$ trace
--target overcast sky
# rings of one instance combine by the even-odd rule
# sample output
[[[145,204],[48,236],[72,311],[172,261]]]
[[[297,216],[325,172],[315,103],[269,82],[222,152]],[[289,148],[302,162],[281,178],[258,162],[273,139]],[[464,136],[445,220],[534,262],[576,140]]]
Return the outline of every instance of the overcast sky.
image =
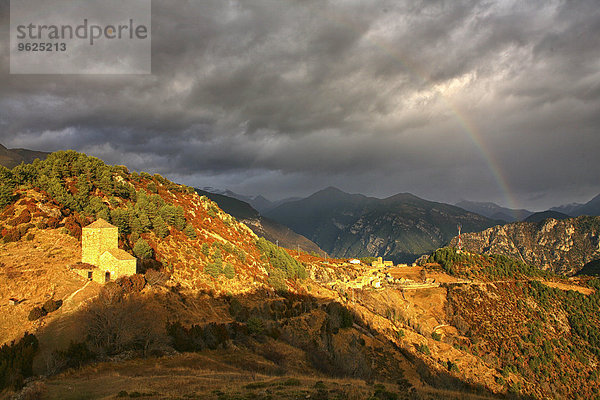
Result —
[[[48,151],[72,148],[139,171],[157,172],[184,184],[230,189],[245,194],[262,194],[271,199],[309,194],[328,185],[380,197],[406,191],[431,200],[455,202],[462,198],[537,209],[575,201],[585,202],[600,192],[600,9],[598,1],[366,1],[282,0],[152,1],[152,76],[21,76],[8,74],[8,0],[0,0],[3,43],[0,48],[0,144]]]

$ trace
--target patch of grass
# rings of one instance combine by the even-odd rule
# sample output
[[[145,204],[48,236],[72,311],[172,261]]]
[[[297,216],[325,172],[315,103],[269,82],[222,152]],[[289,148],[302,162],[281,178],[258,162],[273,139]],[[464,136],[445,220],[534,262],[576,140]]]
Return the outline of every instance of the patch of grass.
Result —
[[[278,385],[285,386],[300,386],[301,384],[300,380],[295,378],[289,378],[279,383],[278,384]]]
[[[244,386],[244,388],[249,389],[256,389],[265,388],[271,385],[267,382],[262,381],[260,382],[253,382],[248,384]]]

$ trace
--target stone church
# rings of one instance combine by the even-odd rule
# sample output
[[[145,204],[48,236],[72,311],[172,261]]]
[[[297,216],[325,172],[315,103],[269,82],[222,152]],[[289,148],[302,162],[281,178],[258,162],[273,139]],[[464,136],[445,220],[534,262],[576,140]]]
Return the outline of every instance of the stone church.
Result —
[[[118,227],[115,226],[102,219],[98,220],[82,229],[82,263],[94,266],[87,269],[82,269],[76,270],[77,273],[91,280],[101,283],[105,283],[123,276],[132,275],[136,273],[136,258],[125,251],[118,248]]]

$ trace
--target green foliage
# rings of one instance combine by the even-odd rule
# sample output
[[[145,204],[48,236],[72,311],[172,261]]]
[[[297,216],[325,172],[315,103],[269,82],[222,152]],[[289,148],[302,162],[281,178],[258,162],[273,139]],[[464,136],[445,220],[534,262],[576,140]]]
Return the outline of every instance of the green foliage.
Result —
[[[441,340],[441,335],[438,333],[434,331],[435,332],[432,332],[431,336],[434,340],[439,341]]]
[[[285,274],[282,270],[274,269],[269,270],[269,276],[267,280],[268,284],[273,287],[276,291],[283,292],[287,292],[287,285],[285,281]]]
[[[0,209],[3,208],[8,205],[12,204],[16,197],[13,193],[14,189],[14,187],[10,185],[5,182],[0,182]]]
[[[126,235],[131,233],[130,223],[132,219],[132,215],[131,210],[127,209],[119,208],[110,210],[110,219],[111,223],[118,227],[120,235]]]
[[[184,209],[180,206],[175,206],[166,204],[159,208],[159,214],[165,222],[179,230],[182,230],[185,226],[186,220],[185,222]]]
[[[143,259],[149,259],[153,257],[153,249],[142,237],[135,242],[134,248],[133,246],[133,251],[136,257]]]
[[[210,248],[209,246],[206,242],[202,244],[201,249],[202,254],[203,254],[207,257],[208,257],[210,253]]]
[[[263,238],[259,238],[256,242],[256,245],[261,252],[273,267],[284,272],[286,279],[292,279],[296,278],[305,279],[307,275],[304,265],[295,259],[282,248],[279,247]]]
[[[417,346],[417,350],[421,353],[427,355],[431,355],[431,352],[429,348],[426,344],[420,344]]]
[[[204,272],[215,278],[218,278],[223,272],[222,268],[222,264],[215,262],[211,262],[204,268]]]
[[[152,193],[158,193],[158,190],[156,184],[154,182],[150,182],[147,186],[147,189]]]
[[[223,273],[227,279],[232,279],[236,276],[236,272],[234,266],[229,263],[227,263],[224,268],[223,271]]]
[[[37,338],[33,334],[25,333],[24,337],[17,343],[5,344],[0,347],[0,391],[9,388],[17,390],[21,388],[25,379],[33,375],[32,367],[34,358],[37,352],[39,346]]]
[[[169,235],[169,224],[179,230],[183,230],[187,224],[183,207],[166,203],[158,194],[148,194],[143,190],[136,192],[135,187],[126,180],[139,181],[139,176],[132,174],[128,175],[127,169],[122,166],[109,166],[100,160],[74,151],[61,151],[50,154],[44,161],[37,160],[32,164],[23,164],[11,169],[0,167],[0,209],[15,201],[14,190],[20,186],[27,188],[37,188],[45,191],[64,208],[93,217],[106,219],[119,227],[120,234],[124,236],[134,232],[138,234],[154,231],[157,236],[163,238]],[[155,176],[149,186],[159,182],[178,192],[187,191],[159,176]],[[186,234],[192,238],[195,233],[188,229]],[[98,190],[104,195],[100,197],[94,195]],[[109,197],[109,202],[102,201],[103,196]],[[148,174],[141,173],[141,177],[148,179]]]
[[[263,320],[257,317],[250,317],[247,322],[247,327],[250,334],[255,335],[259,335],[263,333],[264,329],[264,325]]]
[[[446,247],[437,250],[429,256],[426,262],[439,264],[445,272],[452,275],[470,278],[477,277],[493,280],[508,278],[537,277],[550,277],[552,274],[548,272],[502,255],[482,255],[463,252],[459,254],[454,248]]]
[[[194,228],[191,224],[187,224],[183,230],[183,231],[186,236],[191,239],[195,239],[198,237]]]
[[[217,263],[220,265],[222,264],[223,260],[223,258],[221,250],[218,246],[213,253],[212,256],[212,258],[213,262]]]
[[[246,259],[246,254],[243,250],[236,246],[234,246],[232,252],[235,256],[240,261],[243,263],[245,263]]]
[[[161,216],[158,216],[154,219],[153,224],[153,230],[156,235],[160,238],[164,238],[168,236],[170,232],[168,227],[164,220],[163,220]]]
[[[597,356],[600,356],[600,289],[600,279],[595,278],[588,281],[588,285],[596,290],[591,295],[584,295],[578,292],[570,290],[566,292],[556,288],[549,287],[537,281],[530,281],[527,292],[542,308],[549,311],[554,310],[559,307],[565,310],[573,333],[574,333],[587,343],[587,350]],[[536,339],[539,335],[533,329],[531,339]],[[551,358],[550,351],[546,344],[546,357]]]

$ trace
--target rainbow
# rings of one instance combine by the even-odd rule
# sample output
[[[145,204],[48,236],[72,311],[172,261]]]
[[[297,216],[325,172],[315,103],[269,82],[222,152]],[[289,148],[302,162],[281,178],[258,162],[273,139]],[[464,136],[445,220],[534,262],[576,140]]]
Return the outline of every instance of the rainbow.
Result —
[[[445,95],[442,91],[438,91],[450,111],[480,153],[487,165],[508,207],[512,209],[518,209],[517,202],[512,194],[509,182],[502,170],[500,165],[486,144],[482,134],[480,130],[472,119],[453,102],[449,96]],[[412,62],[403,56],[397,49],[387,42],[382,39],[376,39],[368,37],[367,40],[403,65],[409,71],[420,78],[425,83],[431,85],[433,81],[425,69]],[[363,30],[350,20],[338,14],[328,13],[331,20],[335,21],[344,26],[361,34],[362,37]]]

